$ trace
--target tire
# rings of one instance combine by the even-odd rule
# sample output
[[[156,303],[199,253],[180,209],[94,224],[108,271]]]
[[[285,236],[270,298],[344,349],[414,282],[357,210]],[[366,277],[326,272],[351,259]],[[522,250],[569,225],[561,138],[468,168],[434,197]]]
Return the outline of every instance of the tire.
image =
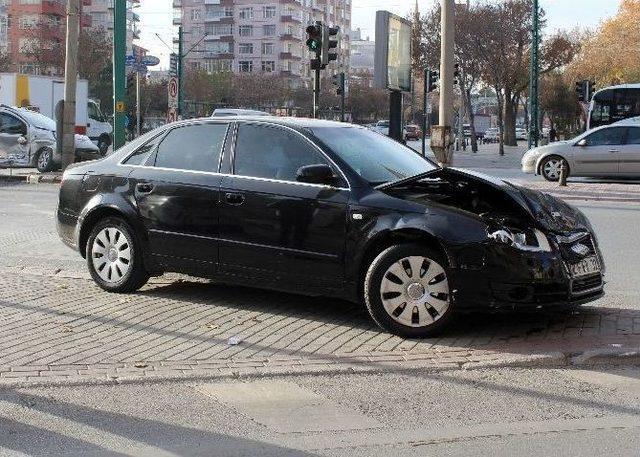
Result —
[[[52,171],[54,167],[53,154],[53,150],[48,148],[44,148],[39,150],[36,157],[36,163],[37,169],[40,173],[44,173]]]
[[[109,139],[104,137],[100,137],[97,146],[98,148],[102,157],[106,156],[107,153],[110,145],[110,143]]]
[[[567,172],[567,178],[569,175],[569,166],[566,160],[558,156],[553,155],[544,158],[540,165],[540,173],[544,179],[551,182],[555,182],[559,181],[560,177],[560,168],[563,164],[566,168]]]
[[[108,217],[98,222],[93,228],[87,242],[86,251],[86,256],[88,268],[93,280],[105,291],[119,293],[130,293],[139,289],[149,280],[150,276],[145,267],[143,262],[141,244],[134,231],[129,224],[119,217]]]
[[[382,328],[401,337],[422,338],[436,335],[448,326],[454,315],[455,308],[451,293],[450,276],[447,263],[438,252],[426,246],[418,244],[402,244],[390,247],[379,254],[370,265],[364,281],[365,304],[373,320]],[[415,273],[412,269],[421,270]]]

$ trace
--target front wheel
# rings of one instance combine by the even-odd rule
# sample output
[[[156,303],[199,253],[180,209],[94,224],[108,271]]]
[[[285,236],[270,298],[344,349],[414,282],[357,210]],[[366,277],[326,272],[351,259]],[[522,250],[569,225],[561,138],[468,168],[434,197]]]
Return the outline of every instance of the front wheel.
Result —
[[[540,166],[540,171],[544,179],[551,182],[555,182],[559,181],[561,172],[561,168],[564,166],[567,171],[567,178],[569,174],[569,167],[567,161],[561,157],[557,156],[550,156],[545,158],[542,162]]]
[[[369,267],[364,283],[365,303],[372,318],[382,328],[397,335],[405,337],[427,337],[432,336],[443,330],[452,319],[454,306],[451,294],[447,263],[438,252],[428,247],[417,244],[404,244],[390,247],[378,255]]]
[[[97,146],[99,150],[101,156],[103,157],[107,154],[110,144],[109,138],[101,137],[99,138]]]
[[[142,250],[133,230],[124,220],[116,217],[110,217],[99,222],[93,229],[88,240],[86,250],[86,257],[89,271],[94,281],[103,289],[110,292],[127,293],[136,291],[146,283],[150,276],[143,265]]]
[[[53,155],[53,151],[48,148],[44,148],[39,151],[37,157],[37,169],[40,173],[44,173],[52,171],[54,167]]]

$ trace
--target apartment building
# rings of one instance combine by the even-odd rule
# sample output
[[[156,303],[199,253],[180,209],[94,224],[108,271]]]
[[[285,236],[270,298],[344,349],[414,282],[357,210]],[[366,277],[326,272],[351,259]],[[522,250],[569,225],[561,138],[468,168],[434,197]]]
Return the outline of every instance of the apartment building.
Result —
[[[311,76],[309,61],[311,57],[306,47],[306,26],[318,20],[333,26],[339,26],[341,30],[340,39],[339,62],[330,64],[332,69],[348,72],[349,64],[351,13],[351,0],[174,0],[174,26],[182,25],[184,50],[194,48],[185,60],[185,66],[192,68],[199,68],[209,72],[230,71],[237,73],[251,73],[274,74],[291,78],[293,85],[307,83]]]
[[[84,8],[85,12],[91,16],[92,28],[96,29],[100,28],[106,31],[113,38],[114,18],[114,0],[91,0],[91,5]],[[140,20],[139,15],[134,11],[139,5],[141,0],[127,0],[127,35],[126,39],[127,47],[127,54],[131,54],[138,50],[134,43],[140,36]]]
[[[53,52],[64,46],[66,35],[66,0],[3,0],[0,16],[0,47],[4,46],[11,59],[13,66],[12,70],[28,74],[48,74],[57,75],[62,74],[63,69],[58,66],[49,66],[45,67],[34,62],[33,56],[27,55],[27,50],[36,48]],[[81,27],[91,27],[91,18],[84,10],[91,4],[91,0],[81,0],[81,8],[80,23]]]

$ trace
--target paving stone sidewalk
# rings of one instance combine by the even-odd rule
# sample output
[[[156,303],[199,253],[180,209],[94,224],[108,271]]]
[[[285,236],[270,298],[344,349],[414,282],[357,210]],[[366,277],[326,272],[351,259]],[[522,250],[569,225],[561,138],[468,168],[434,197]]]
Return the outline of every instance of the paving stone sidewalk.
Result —
[[[89,281],[39,274],[14,273],[3,270],[0,276],[0,386],[30,384],[123,382],[136,380],[189,379],[301,373],[319,373],[418,369],[438,370],[511,365],[527,366],[538,365],[561,366],[623,356],[636,357],[640,350],[640,311],[601,307],[585,308],[572,312],[494,315],[474,314],[463,317],[456,328],[442,337],[423,340],[407,340],[384,333],[374,326],[362,307],[338,300],[312,298],[215,284],[186,277],[159,278],[137,294],[124,296],[104,293]]]

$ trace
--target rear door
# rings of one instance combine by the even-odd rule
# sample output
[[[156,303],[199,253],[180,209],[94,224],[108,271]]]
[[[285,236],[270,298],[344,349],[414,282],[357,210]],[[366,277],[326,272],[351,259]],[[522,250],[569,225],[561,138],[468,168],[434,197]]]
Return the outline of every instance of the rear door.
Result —
[[[627,132],[626,143],[621,147],[621,151],[619,155],[619,174],[625,176],[640,176],[640,127],[629,127]]]
[[[138,213],[146,228],[151,252],[159,263],[170,269],[175,267],[180,270],[193,269],[198,273],[214,273],[218,259],[219,211],[219,188],[222,177],[218,172],[221,154],[230,124],[223,122],[206,122],[175,127],[168,134],[160,139],[152,140],[147,146],[149,151],[140,150],[144,163],[135,167],[130,177],[133,187]],[[150,154],[148,158],[144,159],[144,154]]]
[[[575,146],[573,151],[574,155],[574,166],[572,172],[575,175],[598,176],[610,176],[618,174],[618,164],[626,132],[626,127],[608,127],[594,132],[585,138],[586,142],[586,146]]]

